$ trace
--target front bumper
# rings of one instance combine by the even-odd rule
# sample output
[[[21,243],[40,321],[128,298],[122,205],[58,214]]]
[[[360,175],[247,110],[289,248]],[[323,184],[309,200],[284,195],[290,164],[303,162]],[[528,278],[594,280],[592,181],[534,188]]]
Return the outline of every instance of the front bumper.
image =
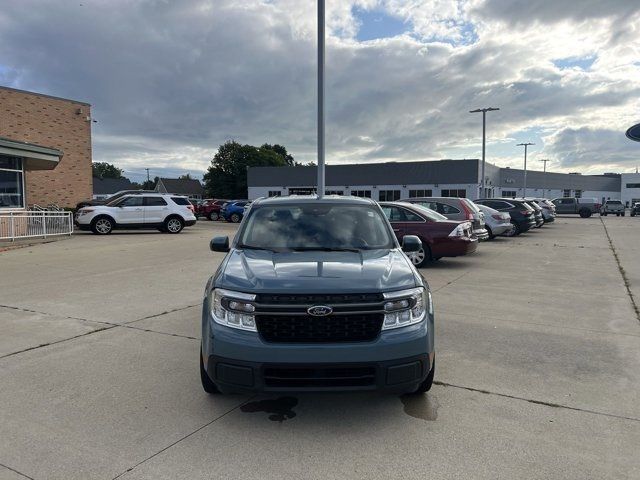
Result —
[[[212,380],[222,392],[299,391],[345,391],[378,390],[400,392],[408,392],[416,390],[430,372],[434,356],[433,317],[428,315],[424,322],[414,325],[382,332],[374,341],[366,342],[304,344],[272,343],[263,341],[258,333],[239,330],[220,325],[211,321],[206,299],[203,305],[202,357],[205,369]]]

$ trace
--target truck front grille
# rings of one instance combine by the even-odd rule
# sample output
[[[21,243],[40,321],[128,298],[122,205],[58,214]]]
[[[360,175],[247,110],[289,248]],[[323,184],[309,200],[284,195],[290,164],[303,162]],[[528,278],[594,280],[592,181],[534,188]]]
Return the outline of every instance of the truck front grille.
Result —
[[[370,303],[381,302],[383,299],[383,295],[379,293],[364,293],[360,294],[257,294],[256,303],[267,305],[280,305],[284,304],[293,305],[308,305],[306,306],[319,305],[348,304]]]
[[[266,342],[291,343],[325,343],[373,341],[378,336],[381,330],[384,315],[380,313],[368,313],[364,314],[354,314],[332,315],[321,317],[316,317],[304,314],[296,315],[256,315],[257,328],[260,335]]]

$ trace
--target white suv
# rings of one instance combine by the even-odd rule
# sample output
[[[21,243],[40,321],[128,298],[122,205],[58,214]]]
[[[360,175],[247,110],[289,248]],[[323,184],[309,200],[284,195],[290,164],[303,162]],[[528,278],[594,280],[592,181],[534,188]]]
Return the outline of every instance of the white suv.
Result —
[[[75,221],[80,230],[90,230],[94,233],[103,235],[111,233],[115,229],[157,229],[163,232],[178,233],[186,226],[190,226],[196,223],[193,206],[186,197],[182,196],[162,194],[133,194],[120,197],[104,205],[87,206],[79,209],[76,214]]]

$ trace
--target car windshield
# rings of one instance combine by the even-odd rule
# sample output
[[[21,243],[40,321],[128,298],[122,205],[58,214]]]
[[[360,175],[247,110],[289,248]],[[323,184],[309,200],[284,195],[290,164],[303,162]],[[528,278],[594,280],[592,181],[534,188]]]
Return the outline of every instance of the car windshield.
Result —
[[[308,250],[354,250],[389,249],[394,248],[395,244],[387,226],[387,222],[378,209],[372,206],[343,204],[314,203],[312,204],[261,206],[252,210],[239,238],[238,248],[259,249],[280,251],[293,250],[299,251]]]
[[[419,211],[421,215],[425,216],[428,219],[434,221],[439,221],[448,220],[448,218],[431,209],[419,204],[412,204],[412,207]]]

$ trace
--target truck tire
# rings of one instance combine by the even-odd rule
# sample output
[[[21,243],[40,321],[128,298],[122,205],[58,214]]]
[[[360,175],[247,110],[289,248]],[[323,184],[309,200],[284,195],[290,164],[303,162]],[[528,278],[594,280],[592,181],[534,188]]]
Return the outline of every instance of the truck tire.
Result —
[[[204,368],[202,353],[198,356],[200,357],[200,373],[202,386],[205,392],[209,394],[215,394],[220,393],[219,389],[211,379],[208,374]]]
[[[621,215],[623,217],[624,217],[626,212],[622,212]]]
[[[423,394],[429,391],[433,384],[435,369],[435,356],[432,367],[427,377],[413,393],[414,394]]]
[[[584,218],[588,218],[591,217],[592,213],[591,210],[584,208],[579,211],[579,213],[580,217]],[[606,213],[605,214],[606,216]]]

